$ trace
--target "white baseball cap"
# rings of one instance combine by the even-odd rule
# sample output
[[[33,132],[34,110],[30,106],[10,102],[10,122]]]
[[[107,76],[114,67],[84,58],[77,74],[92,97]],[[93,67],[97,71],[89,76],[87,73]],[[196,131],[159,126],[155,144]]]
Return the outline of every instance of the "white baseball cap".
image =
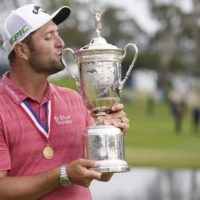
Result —
[[[11,11],[10,15],[7,17],[3,25],[2,32],[3,44],[3,48],[9,53],[13,50],[16,43],[20,42],[24,39],[32,32],[38,29],[51,20],[53,20],[56,25],[57,23],[57,25],[61,23],[66,19],[67,19],[71,12],[70,8],[66,6],[61,7],[61,8],[56,11],[51,15],[50,15],[44,10],[39,6],[31,4],[27,4],[15,10]]]

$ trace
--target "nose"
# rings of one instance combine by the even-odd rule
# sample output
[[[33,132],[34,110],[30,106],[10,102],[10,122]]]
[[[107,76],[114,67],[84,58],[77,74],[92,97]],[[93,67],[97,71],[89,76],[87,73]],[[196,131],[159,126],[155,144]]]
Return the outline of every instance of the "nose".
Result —
[[[63,48],[65,45],[64,41],[62,39],[58,34],[56,38],[56,43],[55,43],[57,48]]]

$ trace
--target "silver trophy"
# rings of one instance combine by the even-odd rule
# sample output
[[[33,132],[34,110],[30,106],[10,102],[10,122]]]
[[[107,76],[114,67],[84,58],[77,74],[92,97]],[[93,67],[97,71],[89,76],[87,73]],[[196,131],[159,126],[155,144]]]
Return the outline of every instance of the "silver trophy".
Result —
[[[100,36],[101,23],[100,22],[101,16],[105,10],[101,11],[97,9],[90,9],[95,16],[95,20],[96,34],[89,44],[83,47],[79,50],[75,52],[69,48],[63,49],[62,61],[70,75],[78,87],[85,106],[91,111],[95,113],[97,117],[103,116],[107,114],[112,106],[120,101],[120,96],[123,87],[130,74],[138,55],[138,50],[135,44],[127,44],[124,48],[124,52],[115,46],[107,43],[105,39]],[[84,158],[94,160],[101,164],[99,168],[93,168],[91,169],[102,173],[115,172],[123,172],[130,171],[130,168],[125,160],[124,145],[124,136],[121,130],[111,125],[103,125],[97,121],[94,126],[88,126],[84,134]],[[121,82],[121,61],[125,58],[128,47],[133,47],[135,51],[133,60],[123,80]],[[79,69],[79,83],[71,72],[65,61],[64,54],[67,52],[72,52],[74,60],[77,64]]]

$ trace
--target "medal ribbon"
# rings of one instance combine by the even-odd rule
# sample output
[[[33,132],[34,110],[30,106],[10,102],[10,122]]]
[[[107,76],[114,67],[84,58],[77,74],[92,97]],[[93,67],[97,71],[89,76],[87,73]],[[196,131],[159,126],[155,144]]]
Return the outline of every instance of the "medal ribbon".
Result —
[[[27,117],[32,124],[35,128],[37,131],[43,138],[48,140],[52,126],[52,121],[53,101],[53,97],[51,101],[50,99],[46,104],[47,119],[47,123],[48,127],[47,127],[41,122],[39,118],[31,107],[29,103],[25,100],[20,104],[20,108]]]

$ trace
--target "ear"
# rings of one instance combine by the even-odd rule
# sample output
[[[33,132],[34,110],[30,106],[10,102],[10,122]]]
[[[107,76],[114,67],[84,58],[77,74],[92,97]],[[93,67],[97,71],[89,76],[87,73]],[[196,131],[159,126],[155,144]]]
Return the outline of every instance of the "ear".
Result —
[[[19,43],[15,44],[15,45],[14,49],[17,56],[25,60],[28,60],[29,56],[29,49],[27,45],[23,43]]]

